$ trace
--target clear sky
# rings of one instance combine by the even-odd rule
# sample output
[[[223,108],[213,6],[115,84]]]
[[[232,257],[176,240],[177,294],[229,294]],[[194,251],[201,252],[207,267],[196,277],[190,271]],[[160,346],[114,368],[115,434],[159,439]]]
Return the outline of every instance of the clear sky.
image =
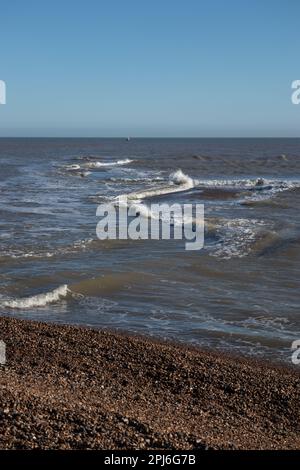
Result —
[[[159,0],[111,0],[59,1],[14,0],[0,2],[0,79],[7,83],[7,105],[0,105],[0,136],[200,136],[300,136],[300,107],[291,103],[291,82],[300,78],[300,0]]]

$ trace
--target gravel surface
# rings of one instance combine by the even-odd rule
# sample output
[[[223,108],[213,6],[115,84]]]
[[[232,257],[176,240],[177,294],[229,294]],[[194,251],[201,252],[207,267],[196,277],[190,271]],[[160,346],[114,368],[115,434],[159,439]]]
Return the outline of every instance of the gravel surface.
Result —
[[[290,369],[143,338],[79,327],[55,325],[3,317],[0,320],[0,338],[7,343],[7,364],[0,367],[0,449],[157,449],[271,449],[300,448],[300,419],[299,368]]]

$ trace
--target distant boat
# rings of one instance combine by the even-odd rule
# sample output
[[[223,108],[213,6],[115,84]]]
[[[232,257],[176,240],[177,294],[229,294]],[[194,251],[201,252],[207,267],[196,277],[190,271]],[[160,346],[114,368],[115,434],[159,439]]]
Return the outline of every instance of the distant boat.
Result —
[[[130,137],[127,137],[126,141],[129,142],[131,140]]]

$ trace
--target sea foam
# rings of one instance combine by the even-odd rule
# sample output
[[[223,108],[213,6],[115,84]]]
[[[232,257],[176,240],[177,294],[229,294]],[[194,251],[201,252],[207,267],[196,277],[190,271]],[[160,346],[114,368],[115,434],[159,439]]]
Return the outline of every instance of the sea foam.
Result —
[[[109,167],[114,166],[125,165],[133,162],[133,160],[131,159],[126,158],[126,159],[108,162],[102,162],[98,161],[92,162],[87,163],[86,166],[89,168],[94,168]]]
[[[45,306],[50,303],[56,302],[61,299],[66,297],[70,291],[69,290],[67,285],[62,285],[52,291],[25,298],[13,299],[2,302],[0,304],[1,308],[22,309],[26,309],[34,307],[41,307]]]
[[[130,193],[126,195],[128,199],[135,200],[141,200],[152,197],[157,196],[170,194],[178,192],[185,191],[192,188],[199,183],[184,173],[180,169],[170,174],[169,178],[170,184],[165,186],[162,186],[158,188],[149,189],[136,192]]]

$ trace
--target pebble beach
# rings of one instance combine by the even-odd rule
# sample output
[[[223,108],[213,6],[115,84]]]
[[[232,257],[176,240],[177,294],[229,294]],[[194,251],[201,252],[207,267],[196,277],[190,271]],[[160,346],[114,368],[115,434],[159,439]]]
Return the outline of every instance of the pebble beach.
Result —
[[[6,364],[0,366],[0,449],[221,449],[300,449],[299,419],[300,377],[297,369],[207,351],[152,339],[85,327],[58,325],[5,317],[0,317],[0,337],[6,344]]]

